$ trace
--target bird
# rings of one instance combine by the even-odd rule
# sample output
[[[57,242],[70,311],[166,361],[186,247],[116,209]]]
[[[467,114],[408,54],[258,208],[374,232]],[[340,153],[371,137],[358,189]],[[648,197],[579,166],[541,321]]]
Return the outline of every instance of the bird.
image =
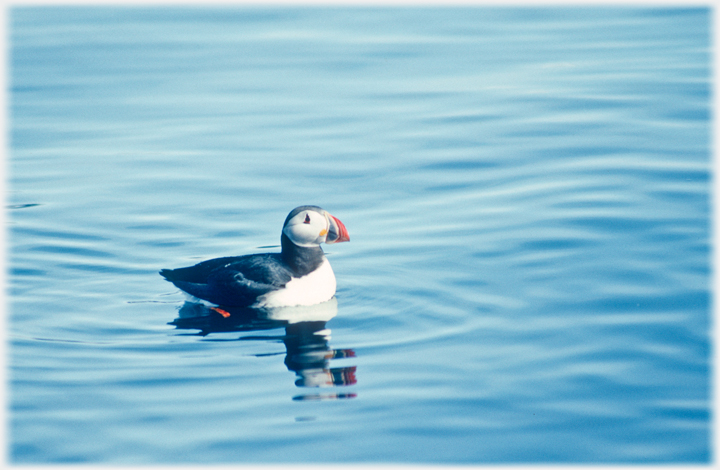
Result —
[[[324,243],[331,244],[351,241],[347,229],[341,221],[322,208],[312,205],[303,205],[292,210],[285,219],[281,234],[281,252],[254,254],[210,259],[189,267],[174,269],[162,269],[159,274],[187,294],[191,301],[205,304],[225,317],[231,315],[221,307],[273,308],[316,305],[334,298],[336,290],[336,277],[320,245]]]

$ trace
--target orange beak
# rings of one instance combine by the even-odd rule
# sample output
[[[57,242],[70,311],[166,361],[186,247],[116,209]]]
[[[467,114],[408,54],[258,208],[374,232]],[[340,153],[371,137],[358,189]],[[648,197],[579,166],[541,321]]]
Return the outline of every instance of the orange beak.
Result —
[[[328,213],[330,224],[329,232],[326,239],[325,243],[328,244],[351,241],[347,230],[343,223],[338,219]]]

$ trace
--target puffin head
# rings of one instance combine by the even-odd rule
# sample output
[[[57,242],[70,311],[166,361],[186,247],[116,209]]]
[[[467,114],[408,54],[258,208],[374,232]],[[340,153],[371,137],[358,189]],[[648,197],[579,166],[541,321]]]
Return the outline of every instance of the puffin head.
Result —
[[[317,206],[301,206],[292,210],[288,215],[284,223],[282,233],[286,235],[291,242],[298,246],[305,247],[315,247],[323,243],[329,244],[349,241],[350,237],[343,223],[323,209]]]

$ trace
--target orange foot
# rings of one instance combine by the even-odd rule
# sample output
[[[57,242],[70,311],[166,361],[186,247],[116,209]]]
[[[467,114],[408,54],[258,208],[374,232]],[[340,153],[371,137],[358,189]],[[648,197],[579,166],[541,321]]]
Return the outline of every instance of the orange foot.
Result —
[[[210,309],[215,311],[225,318],[227,318],[231,316],[232,315],[228,312],[224,310],[217,307],[213,307]]]

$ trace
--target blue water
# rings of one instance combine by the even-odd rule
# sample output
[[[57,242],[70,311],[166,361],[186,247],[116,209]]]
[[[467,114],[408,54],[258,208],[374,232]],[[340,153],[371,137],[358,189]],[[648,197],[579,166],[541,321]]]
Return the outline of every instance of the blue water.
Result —
[[[710,461],[710,361],[711,11],[706,8],[203,8],[17,7],[9,10],[9,160],[7,164],[9,457],[13,463],[118,463],[122,464],[332,462],[443,463],[705,463]],[[339,283],[335,302],[282,317],[247,316],[227,322],[191,305],[156,272],[216,257],[278,250],[281,224],[289,211],[300,204],[319,204],[345,223],[353,241],[325,248]]]

